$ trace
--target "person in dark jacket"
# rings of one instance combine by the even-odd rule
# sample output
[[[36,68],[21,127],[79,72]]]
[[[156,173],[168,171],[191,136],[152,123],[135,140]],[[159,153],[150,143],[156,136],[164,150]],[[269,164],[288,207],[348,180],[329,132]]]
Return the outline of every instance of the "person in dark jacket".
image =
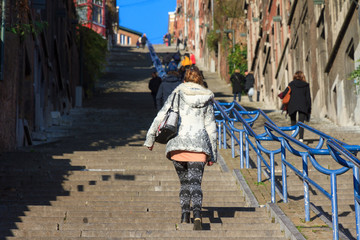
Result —
[[[141,39],[141,43],[143,50],[145,47],[147,42],[147,38],[145,33],[144,33]]]
[[[231,75],[230,80],[230,81],[232,85],[232,91],[234,95],[234,101],[236,101],[236,96],[238,96],[238,100],[239,102],[241,101],[241,97],[242,91],[245,81],[245,77],[241,74],[239,69],[236,69],[234,73]]]
[[[252,72],[245,71],[245,90],[248,95],[250,103],[251,102],[253,101],[252,96],[253,96],[254,88],[253,90],[252,95],[251,92],[249,90],[254,87],[254,84],[255,80]]]
[[[164,79],[163,77],[162,83],[161,83],[156,96],[156,103],[158,110],[160,110],[166,101],[168,97],[177,86],[182,83],[180,76],[180,74],[175,70],[169,69],[169,71],[165,77]]]
[[[159,87],[162,81],[160,77],[159,78],[156,72],[154,72],[153,71],[151,81],[150,79],[148,87],[151,91],[151,94],[153,98],[154,104],[155,109],[157,109],[157,107],[156,98]]]
[[[288,84],[291,89],[290,96],[290,100],[287,107],[287,111],[290,117],[291,125],[296,125],[297,121],[297,113],[298,115],[298,121],[302,122],[310,120],[311,108],[311,102],[310,89],[309,85],[306,81],[305,74],[301,71],[297,71],[294,75],[293,80]],[[299,140],[303,143],[304,129],[300,128],[299,133]],[[283,93],[284,97],[289,89],[287,87]]]

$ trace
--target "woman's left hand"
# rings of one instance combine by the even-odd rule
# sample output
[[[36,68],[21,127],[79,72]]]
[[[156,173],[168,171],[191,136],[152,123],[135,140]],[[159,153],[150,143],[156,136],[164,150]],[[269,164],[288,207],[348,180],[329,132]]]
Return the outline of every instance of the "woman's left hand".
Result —
[[[211,166],[215,163],[210,161],[209,161],[207,164],[209,166]]]

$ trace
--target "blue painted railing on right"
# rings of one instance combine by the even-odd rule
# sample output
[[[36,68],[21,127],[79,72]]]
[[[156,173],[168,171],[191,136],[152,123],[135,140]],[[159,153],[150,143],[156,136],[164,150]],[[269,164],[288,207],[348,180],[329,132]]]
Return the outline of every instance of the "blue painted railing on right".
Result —
[[[283,174],[282,176],[283,186],[286,186],[285,182],[287,181],[287,172],[286,168],[288,167],[292,170],[303,180],[304,186],[305,217],[305,221],[310,221],[310,204],[309,183],[316,188],[329,199],[331,200],[332,212],[333,239],[339,239],[338,207],[337,196],[337,176],[343,174],[351,169],[347,166],[343,166],[337,169],[329,169],[323,166],[317,161],[315,156],[320,155],[331,155],[329,149],[321,149],[320,147],[323,145],[324,141],[318,141],[322,143],[316,147],[318,148],[311,148],[303,143],[281,131],[278,127],[267,122],[265,124],[265,128],[274,140],[281,142],[282,154],[281,160],[283,165]],[[308,159],[316,170],[322,173],[330,176],[331,193],[328,192],[314,180],[310,178],[308,168],[309,164]],[[332,141],[340,145],[346,149],[356,153],[360,150],[360,146],[354,145],[347,145],[317,130],[303,124],[300,124],[308,130],[311,130],[321,135],[323,140],[325,137],[328,141]],[[289,162],[286,158],[285,151],[287,149],[291,153],[302,158],[303,168],[301,171]],[[301,147],[304,151],[296,150],[291,144]],[[283,188],[284,199],[285,198],[287,189]],[[273,132],[277,132],[277,136],[273,133]]]
[[[360,240],[359,233],[360,232],[359,225],[359,198],[359,172],[357,164],[341,164],[339,159],[337,161],[343,166],[335,170],[330,170],[320,165],[314,156],[321,155],[330,155],[335,159],[339,152],[334,146],[344,149],[350,156],[350,158],[355,158],[351,153],[355,154],[360,150],[360,146],[356,145],[348,145],[324,133],[302,123],[298,123],[296,126],[288,127],[279,127],[260,110],[252,111],[247,111],[235,102],[229,104],[214,102],[219,125],[219,146],[223,140],[224,149],[226,148],[227,134],[231,137],[231,141],[232,153],[234,150],[233,140],[235,139],[240,148],[240,162],[243,162],[243,144],[245,144],[246,167],[249,167],[248,162],[249,150],[248,145],[251,145],[257,155],[258,160],[257,164],[258,172],[261,176],[261,164],[259,158],[271,172],[270,177],[271,182],[272,202],[275,200],[274,161],[274,155],[278,153],[277,150],[269,151],[261,146],[261,141],[278,141],[281,145],[280,149],[282,166],[282,199],[287,203],[287,166],[303,179],[304,185],[305,215],[306,222],[310,220],[310,210],[309,183],[315,187],[332,201],[332,211],[333,239],[339,238],[336,179],[338,175],[340,175],[352,169],[354,173],[354,191],[356,222],[357,239]],[[308,159],[317,171],[329,175],[331,179],[331,193],[329,193],[317,183],[309,177],[308,172]],[[295,139],[300,127],[317,135],[319,139],[317,146],[312,148]],[[302,158],[303,166],[301,171],[286,160],[286,150],[293,154]],[[252,128],[253,124],[260,116],[264,117],[267,121],[264,125],[265,132],[257,135]],[[263,158],[261,152],[270,153],[270,164]],[[234,123],[241,123],[243,128],[238,128],[234,127]],[[293,134],[289,135],[284,132],[296,130]],[[302,151],[296,150],[292,145],[302,148]],[[234,133],[239,131],[240,135],[238,139]],[[323,147],[326,140],[328,148]],[[256,145],[251,142],[252,137],[255,141]],[[244,133],[245,141],[241,140]],[[258,181],[261,181],[261,177],[258,177]],[[244,164],[240,164],[241,169]]]
[[[359,172],[360,164],[360,160],[353,155],[352,153],[342,146],[335,141],[333,140],[328,140],[327,143],[328,149],[329,149],[332,156],[337,162],[345,167],[352,168],[353,172],[354,199],[355,213],[356,223],[357,239],[360,239],[360,179]]]

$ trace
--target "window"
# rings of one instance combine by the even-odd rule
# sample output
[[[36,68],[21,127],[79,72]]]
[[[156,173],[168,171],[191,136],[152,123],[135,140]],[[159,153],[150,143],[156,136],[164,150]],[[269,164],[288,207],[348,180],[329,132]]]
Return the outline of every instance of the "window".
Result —
[[[86,6],[79,6],[81,7],[77,7],[77,13],[81,21],[87,21],[88,7]]]
[[[93,0],[93,4],[99,5],[102,6],[103,2],[103,0]]]
[[[92,15],[93,13],[93,22],[95,23],[102,24],[102,8],[99,7],[94,5],[93,8]]]
[[[353,38],[352,38],[347,48],[346,53],[349,58],[353,61],[355,60],[354,53],[355,52],[354,49],[354,43]]]
[[[130,45],[131,45],[131,37],[128,36],[127,39],[127,44]]]
[[[120,44],[123,45],[125,44],[125,35],[121,34],[120,37]]]

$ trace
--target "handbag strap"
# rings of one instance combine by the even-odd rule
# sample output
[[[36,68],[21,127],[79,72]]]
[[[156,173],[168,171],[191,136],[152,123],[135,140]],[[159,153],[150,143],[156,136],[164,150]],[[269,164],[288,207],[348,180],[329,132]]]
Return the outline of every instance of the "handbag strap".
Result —
[[[176,112],[179,112],[180,99],[180,95],[179,92],[175,92],[173,97],[172,100],[170,108],[170,110],[174,110],[172,111],[176,110],[174,108],[174,101],[177,94],[178,97],[178,102],[177,107],[176,111],[177,110]]]

